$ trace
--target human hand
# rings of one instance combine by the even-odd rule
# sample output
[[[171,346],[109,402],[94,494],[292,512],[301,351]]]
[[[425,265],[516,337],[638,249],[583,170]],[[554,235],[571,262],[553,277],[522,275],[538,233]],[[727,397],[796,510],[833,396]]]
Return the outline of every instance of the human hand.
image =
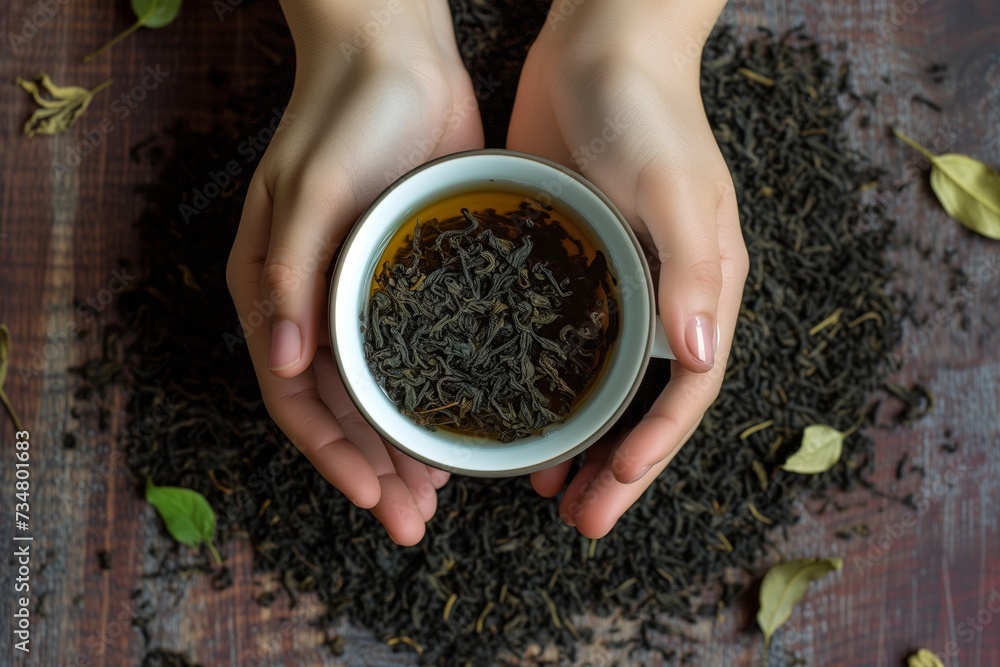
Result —
[[[286,0],[282,5],[296,45],[297,67],[293,92],[281,124],[250,182],[241,222],[227,268],[227,281],[243,326],[265,404],[273,419],[326,479],[360,507],[370,509],[394,541],[407,546],[419,542],[437,505],[437,490],[448,480],[448,474],[420,463],[385,443],[360,415],[345,390],[329,346],[326,309],[327,273],[333,254],[365,207],[399,175],[430,159],[457,151],[482,147],[483,139],[475,93],[457,52],[449,10],[445,0],[406,0],[402,3],[376,6],[366,1]]]
[[[676,360],[672,362],[670,382],[642,421],[620,442],[601,441],[587,451],[583,466],[570,483],[560,505],[560,516],[587,537],[601,538],[650,485],[694,431],[721,388],[748,267],[731,177],[705,116],[698,84],[701,46],[722,6],[717,0],[711,14],[694,2],[595,0],[581,5],[573,0],[557,0],[523,67],[507,141],[508,148],[536,154],[578,169],[612,199],[646,247],[655,249],[659,262],[658,308]],[[571,461],[532,474],[532,485],[543,497],[555,496],[565,483]],[[702,34],[691,55],[694,34]]]

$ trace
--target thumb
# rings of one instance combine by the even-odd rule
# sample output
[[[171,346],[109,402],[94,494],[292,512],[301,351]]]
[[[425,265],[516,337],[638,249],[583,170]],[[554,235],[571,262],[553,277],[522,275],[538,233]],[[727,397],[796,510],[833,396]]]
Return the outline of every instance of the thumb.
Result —
[[[719,244],[717,219],[724,195],[716,186],[717,180],[676,169],[668,169],[655,172],[646,172],[651,175],[638,184],[637,212],[651,235],[660,263],[658,303],[665,332],[679,364],[690,371],[705,372],[713,368],[719,340],[717,309],[723,279]]]
[[[342,238],[346,225],[336,224],[342,219],[347,219],[354,211],[356,199],[347,186],[342,188],[331,174],[321,178],[305,176],[290,183],[279,180],[276,185],[272,229],[261,277],[262,305],[271,311],[269,316],[271,337],[268,361],[270,371],[280,377],[293,378],[311,365],[321,335],[320,330],[325,324],[326,276],[332,257]]]

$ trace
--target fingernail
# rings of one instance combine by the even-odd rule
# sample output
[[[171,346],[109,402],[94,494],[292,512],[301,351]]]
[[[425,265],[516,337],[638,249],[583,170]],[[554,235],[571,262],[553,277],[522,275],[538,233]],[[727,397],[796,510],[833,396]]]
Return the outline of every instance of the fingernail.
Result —
[[[716,346],[716,327],[712,326],[710,319],[702,315],[695,315],[688,321],[685,333],[685,342],[690,353],[701,362],[709,366],[713,366]]]
[[[269,358],[269,368],[273,371],[284,370],[299,361],[301,354],[301,332],[294,322],[286,320],[281,320],[272,327],[272,341]]]
[[[630,483],[634,483],[644,477],[646,473],[650,470],[651,466],[648,465],[641,468],[637,474],[630,480]]]

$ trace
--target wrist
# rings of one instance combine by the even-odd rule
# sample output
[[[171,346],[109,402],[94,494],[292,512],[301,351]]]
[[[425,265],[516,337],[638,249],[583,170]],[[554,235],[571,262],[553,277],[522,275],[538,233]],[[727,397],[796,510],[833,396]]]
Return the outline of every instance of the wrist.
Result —
[[[697,85],[702,50],[725,4],[725,0],[554,0],[539,38],[552,40],[556,45],[556,50],[572,61],[611,62],[624,62],[639,69],[647,69],[689,80]]]
[[[281,4],[295,44],[297,58],[301,68],[324,62],[349,63],[356,57],[363,55],[371,59],[399,59],[401,54],[411,55],[415,52],[423,52],[432,57],[444,55],[458,57],[447,0],[281,0]]]

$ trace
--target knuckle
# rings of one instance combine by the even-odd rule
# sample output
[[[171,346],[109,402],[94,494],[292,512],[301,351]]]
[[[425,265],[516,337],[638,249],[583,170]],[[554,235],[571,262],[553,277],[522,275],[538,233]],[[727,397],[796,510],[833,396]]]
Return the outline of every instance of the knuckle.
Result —
[[[686,270],[691,280],[705,289],[718,293],[721,289],[723,279],[721,263],[718,260],[705,258],[697,261],[688,266]]]
[[[269,260],[263,267],[261,277],[262,286],[267,296],[273,298],[287,294],[295,289],[301,281],[298,271],[287,264],[282,262]]]

